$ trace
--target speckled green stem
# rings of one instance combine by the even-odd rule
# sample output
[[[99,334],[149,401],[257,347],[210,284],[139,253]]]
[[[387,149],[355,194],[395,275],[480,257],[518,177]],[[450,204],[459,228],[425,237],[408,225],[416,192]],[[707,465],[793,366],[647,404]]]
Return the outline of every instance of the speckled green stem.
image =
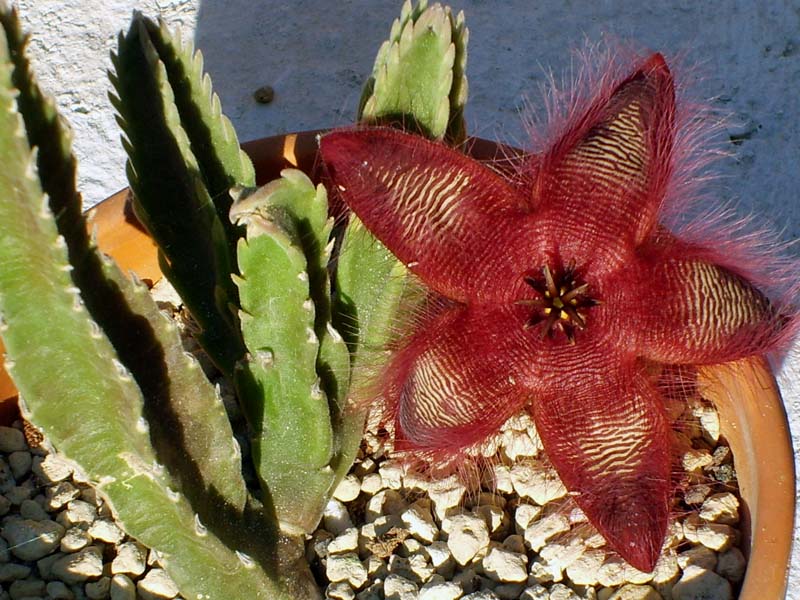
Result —
[[[116,72],[111,76],[117,95],[111,98],[119,113],[118,120],[125,133],[124,144],[129,157],[128,178],[136,197],[135,211],[159,246],[162,269],[178,291],[202,330],[198,340],[225,375],[232,375],[234,365],[242,358],[244,350],[233,306],[237,305],[237,293],[230,277],[235,268],[233,252],[237,235],[236,229],[223,223],[220,214],[227,216],[230,199],[227,192],[231,184],[254,185],[253,167],[239,148],[236,136],[230,124],[221,114],[218,99],[212,92],[210,82],[202,73],[202,59],[161,27],[136,14],[128,33],[120,36],[118,53],[112,57]]]
[[[406,0],[399,19],[394,22],[389,38],[378,51],[372,75],[365,87],[360,103],[359,120],[372,124],[386,124],[416,131],[433,139],[445,139],[452,144],[460,144],[466,136],[463,115],[467,94],[466,66],[468,31],[465,26],[463,12],[454,17],[451,9],[436,3],[428,8],[427,0],[423,0],[414,6]]]

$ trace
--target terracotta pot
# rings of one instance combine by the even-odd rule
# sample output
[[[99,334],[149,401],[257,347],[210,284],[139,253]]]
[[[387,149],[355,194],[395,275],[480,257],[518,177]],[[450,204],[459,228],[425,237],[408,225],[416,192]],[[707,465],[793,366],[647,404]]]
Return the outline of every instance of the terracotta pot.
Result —
[[[792,446],[786,415],[775,380],[766,362],[758,358],[729,365],[703,369],[700,376],[708,386],[707,394],[719,411],[722,432],[733,451],[743,505],[742,528],[745,536],[742,547],[749,560],[739,600],[776,600],[784,597],[791,549],[795,500],[795,476]],[[141,278],[156,282],[161,278],[155,246],[136,220],[130,207],[128,190],[123,190],[101,203],[91,211],[90,227],[96,227],[99,247],[114,257],[124,270],[134,270]],[[277,177],[282,168],[299,167],[308,173],[314,170],[316,158],[316,131],[260,139],[243,145],[254,163],[260,184]],[[16,390],[2,367],[2,345],[0,345],[0,421],[9,422],[9,415],[16,410]],[[474,140],[471,153],[479,158],[507,157],[512,150],[484,140]]]

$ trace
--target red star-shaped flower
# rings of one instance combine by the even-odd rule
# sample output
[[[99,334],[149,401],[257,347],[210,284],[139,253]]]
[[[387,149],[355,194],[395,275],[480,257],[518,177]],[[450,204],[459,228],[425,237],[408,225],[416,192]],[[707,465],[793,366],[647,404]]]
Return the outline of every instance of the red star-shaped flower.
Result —
[[[526,408],[534,419],[548,457],[586,515],[618,553],[639,570],[651,571],[662,549],[673,492],[671,430],[653,364],[688,365],[720,363],[767,350],[780,338],[785,322],[763,294],[740,274],[722,266],[713,250],[680,239],[658,223],[674,163],[675,103],[673,79],[662,56],[656,53],[623,80],[600,93],[547,151],[530,161],[523,185],[458,152],[417,136],[383,128],[337,131],[323,137],[319,146],[327,172],[356,216],[435,294],[447,300],[425,314],[391,358],[381,392],[395,423],[397,448],[433,453],[471,445],[498,431],[508,417]]]

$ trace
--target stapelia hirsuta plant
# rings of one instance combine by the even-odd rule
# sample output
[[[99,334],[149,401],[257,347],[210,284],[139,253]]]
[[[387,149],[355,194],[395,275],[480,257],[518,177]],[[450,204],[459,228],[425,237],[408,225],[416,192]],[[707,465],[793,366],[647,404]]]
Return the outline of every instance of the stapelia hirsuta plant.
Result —
[[[684,239],[661,224],[676,163],[676,104],[673,78],[661,55],[655,54],[613,84],[607,85],[566,123],[559,138],[544,151],[528,158],[521,172],[510,178],[442,144],[385,127],[334,131],[321,139],[320,150],[328,175],[352,211],[426,286],[432,299],[392,354],[380,383],[380,399],[395,428],[395,449],[441,456],[480,442],[498,431],[505,420],[524,409],[532,415],[547,453],[569,491],[612,548],[637,569],[651,571],[661,551],[674,492],[672,434],[659,373],[728,361],[769,350],[786,335],[788,316],[748,280],[747,273],[732,266],[721,250]]]

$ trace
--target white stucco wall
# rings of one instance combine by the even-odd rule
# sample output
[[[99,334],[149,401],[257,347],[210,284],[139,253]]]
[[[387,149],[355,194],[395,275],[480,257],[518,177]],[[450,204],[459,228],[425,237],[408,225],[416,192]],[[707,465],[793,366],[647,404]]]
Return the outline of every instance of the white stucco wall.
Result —
[[[643,3],[634,0],[594,2],[580,0],[564,3],[555,0],[488,2],[477,0],[453,0],[454,7],[465,9],[471,33],[468,74],[470,79],[469,125],[472,133],[524,143],[519,116],[526,95],[536,102],[546,66],[560,72],[569,62],[569,50],[582,44],[584,39],[599,40],[604,33],[673,55],[682,54],[686,64],[698,64],[703,77],[696,87],[701,97],[716,98],[716,105],[730,110],[738,120],[728,127],[728,135],[747,134],[739,145],[730,147],[737,154],[719,165],[725,178],[718,192],[722,197],[735,199],[742,213],[755,212],[781,229],[784,241],[800,239],[800,94],[800,7],[793,2],[733,0],[702,3],[684,1]],[[352,120],[364,77],[369,73],[374,54],[399,8],[400,0],[343,0],[333,3],[322,0],[112,0],[17,0],[24,22],[33,35],[30,54],[43,86],[53,94],[75,130],[75,149],[80,161],[80,183],[88,207],[125,185],[124,162],[112,110],[106,96],[109,87],[105,76],[116,35],[135,7],[151,15],[160,14],[187,33],[194,31],[226,111],[243,141],[283,131],[347,124]],[[799,365],[796,354],[781,371],[781,382],[797,448],[800,442]],[[275,101],[267,106],[255,104],[251,92],[265,83],[275,87]],[[800,560],[796,553],[789,597],[800,598]]]

